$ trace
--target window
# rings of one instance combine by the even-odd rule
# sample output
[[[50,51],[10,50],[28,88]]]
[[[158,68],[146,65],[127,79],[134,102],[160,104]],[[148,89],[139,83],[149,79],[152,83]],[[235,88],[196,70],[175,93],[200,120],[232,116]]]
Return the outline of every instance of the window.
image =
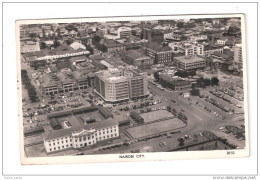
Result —
[[[66,143],[68,143],[68,140],[66,140]]]
[[[55,145],[55,143],[52,144]]]
[[[57,148],[60,149],[60,147]]]
[[[64,146],[61,147],[64,148]]]
[[[72,147],[72,144],[69,145]]]
[[[48,145],[51,146],[51,144]]]
[[[56,150],[56,148],[53,149]]]
[[[65,146],[68,147],[68,145]]]
[[[63,144],[63,140],[61,143]]]

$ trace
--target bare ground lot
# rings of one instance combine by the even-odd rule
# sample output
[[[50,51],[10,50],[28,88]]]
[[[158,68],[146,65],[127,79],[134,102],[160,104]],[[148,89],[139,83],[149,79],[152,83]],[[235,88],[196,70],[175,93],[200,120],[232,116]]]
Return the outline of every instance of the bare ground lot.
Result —
[[[174,115],[166,110],[159,110],[155,111],[151,111],[153,112],[138,114],[144,119],[145,123],[157,120],[166,118],[173,117],[173,116]]]
[[[41,134],[40,135],[27,137],[24,139],[24,144],[26,145],[36,143],[43,141],[43,138]]]
[[[172,130],[180,128],[185,127],[185,125],[182,121],[177,118],[174,118],[172,119],[160,121],[153,123],[143,125],[126,129],[126,130],[132,137],[136,139],[139,138],[153,135],[154,134],[155,134]]]

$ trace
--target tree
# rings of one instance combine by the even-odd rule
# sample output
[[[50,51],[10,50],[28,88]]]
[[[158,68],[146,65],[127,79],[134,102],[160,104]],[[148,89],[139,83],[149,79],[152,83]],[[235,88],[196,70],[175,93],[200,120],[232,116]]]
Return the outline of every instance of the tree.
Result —
[[[195,70],[191,70],[190,72],[189,70],[189,76],[195,76],[196,75],[196,71]]]
[[[196,88],[193,89],[190,91],[192,96],[199,96],[200,94],[200,90],[198,89],[194,89]]]
[[[107,50],[107,48],[104,44],[96,43],[96,45],[95,45],[97,49],[103,52],[106,52]]]
[[[38,36],[37,35],[36,33],[32,33],[30,34],[29,35],[31,39],[32,39]]]
[[[95,35],[92,40],[93,40],[94,45],[95,43],[99,43],[101,39],[99,36]]]
[[[154,72],[154,77],[156,81],[159,81],[159,72]]]
[[[46,43],[43,41],[41,42],[40,43],[40,49],[46,49],[47,47]]]
[[[73,31],[78,31],[76,27],[72,24],[70,24],[66,26],[65,29],[69,31],[75,30]]]
[[[71,45],[73,42],[73,40],[71,39],[69,39],[65,41],[67,45]]]
[[[213,85],[217,85],[218,87],[219,83],[219,79],[217,77],[213,77],[211,80],[211,84]]]
[[[54,48],[55,48],[61,45],[60,44],[60,43],[56,38],[53,42],[54,46],[53,44]]]
[[[178,22],[177,25],[178,28],[183,28],[184,26],[184,22]]]
[[[90,51],[90,54],[93,54],[93,50],[94,51],[92,47],[89,45],[87,45],[85,46],[87,51]]]
[[[204,78],[204,85],[206,86],[210,86],[211,82],[211,80],[206,78],[205,80]]]

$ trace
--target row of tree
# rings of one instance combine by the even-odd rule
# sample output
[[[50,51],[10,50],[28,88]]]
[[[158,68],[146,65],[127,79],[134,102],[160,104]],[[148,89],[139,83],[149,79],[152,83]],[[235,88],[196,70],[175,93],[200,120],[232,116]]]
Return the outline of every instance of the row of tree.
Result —
[[[200,87],[205,88],[207,86],[216,86],[214,85],[218,86],[219,84],[219,79],[216,77],[210,78],[212,79],[205,78],[205,79],[202,77],[198,79],[197,82],[197,87]]]
[[[181,70],[183,71],[178,71],[174,74],[175,76],[184,77],[195,76],[196,75],[196,71],[195,70],[187,71]]]

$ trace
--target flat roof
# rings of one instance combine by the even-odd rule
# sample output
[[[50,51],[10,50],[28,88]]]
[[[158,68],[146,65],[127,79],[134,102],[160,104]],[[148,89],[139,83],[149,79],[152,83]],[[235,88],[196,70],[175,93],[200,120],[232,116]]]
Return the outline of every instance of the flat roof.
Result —
[[[203,58],[198,56],[193,56],[188,58],[185,56],[181,56],[177,57],[173,57],[183,63],[191,63],[196,62],[205,61],[207,60]]]
[[[74,132],[85,130],[95,129],[96,130],[104,128],[115,125],[119,124],[112,118],[108,118],[108,119],[101,121],[100,121],[93,123],[68,129],[64,129],[51,131],[43,133],[43,136],[44,140],[50,140],[66,136],[69,136]]]

